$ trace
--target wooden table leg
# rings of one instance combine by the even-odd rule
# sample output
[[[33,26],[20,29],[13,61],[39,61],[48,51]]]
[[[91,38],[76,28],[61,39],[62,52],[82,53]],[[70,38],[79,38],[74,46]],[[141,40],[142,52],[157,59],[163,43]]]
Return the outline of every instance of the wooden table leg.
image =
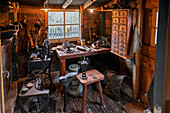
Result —
[[[85,113],[86,101],[86,97],[87,89],[87,85],[84,85],[83,94],[83,101],[81,113]]]
[[[60,60],[60,76],[65,76],[65,64],[66,60],[64,59],[62,60]],[[64,94],[64,89],[60,84],[60,90],[61,94]]]
[[[65,61],[67,60],[63,59],[61,60],[60,61],[60,76],[65,76]]]
[[[100,97],[100,101],[102,106],[104,105],[103,98],[101,85],[101,84],[99,80],[98,85]]]

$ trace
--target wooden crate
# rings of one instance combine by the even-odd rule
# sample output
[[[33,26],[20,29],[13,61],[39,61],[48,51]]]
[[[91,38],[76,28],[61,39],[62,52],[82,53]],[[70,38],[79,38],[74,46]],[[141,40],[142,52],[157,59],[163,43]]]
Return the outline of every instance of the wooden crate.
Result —
[[[130,9],[116,9],[112,11],[112,32],[111,49],[111,53],[113,53],[125,59],[131,56],[128,55],[129,50],[130,40],[130,34],[132,22],[132,10]]]

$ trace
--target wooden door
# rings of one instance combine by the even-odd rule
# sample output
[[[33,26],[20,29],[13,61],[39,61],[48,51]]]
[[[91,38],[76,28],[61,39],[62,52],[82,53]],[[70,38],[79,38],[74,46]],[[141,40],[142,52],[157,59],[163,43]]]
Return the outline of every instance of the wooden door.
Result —
[[[5,113],[5,109],[4,98],[4,87],[3,78],[2,65],[2,56],[1,43],[1,38],[0,41],[0,103],[1,107],[0,105],[0,111],[1,113]]]

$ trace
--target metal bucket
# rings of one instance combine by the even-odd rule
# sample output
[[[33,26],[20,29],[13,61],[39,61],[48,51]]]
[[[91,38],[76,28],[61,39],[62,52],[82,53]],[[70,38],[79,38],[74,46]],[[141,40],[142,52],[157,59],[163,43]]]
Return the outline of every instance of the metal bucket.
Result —
[[[74,79],[73,79],[68,87],[68,93],[73,96],[80,96],[81,95],[83,91],[83,87],[76,78]],[[80,68],[80,66],[76,64],[72,64],[69,66],[69,70],[73,72],[78,72],[78,71]]]

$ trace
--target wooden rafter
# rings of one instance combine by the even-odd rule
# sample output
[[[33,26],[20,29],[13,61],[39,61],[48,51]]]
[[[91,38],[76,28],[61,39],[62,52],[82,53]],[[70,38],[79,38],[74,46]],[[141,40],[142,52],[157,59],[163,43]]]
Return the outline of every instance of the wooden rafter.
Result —
[[[95,2],[97,1],[95,0],[87,0],[83,5],[83,9],[86,9],[87,8]]]
[[[65,9],[74,1],[72,0],[66,0],[66,1],[62,6],[63,9]]]

